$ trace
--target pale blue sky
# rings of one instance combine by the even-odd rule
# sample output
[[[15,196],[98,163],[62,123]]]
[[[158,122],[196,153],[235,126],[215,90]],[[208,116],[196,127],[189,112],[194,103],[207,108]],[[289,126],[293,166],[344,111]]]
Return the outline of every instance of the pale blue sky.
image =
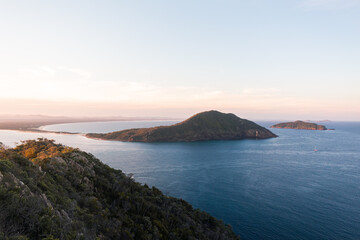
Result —
[[[234,112],[243,117],[261,119],[327,119],[360,120],[360,0],[301,0],[267,1],[263,0],[241,1],[182,0],[178,1],[24,1],[0,1],[0,82],[2,86],[0,105],[3,113],[36,113],[58,115],[125,115],[187,116],[195,111],[214,109]],[[19,103],[25,99],[28,104],[25,109]]]

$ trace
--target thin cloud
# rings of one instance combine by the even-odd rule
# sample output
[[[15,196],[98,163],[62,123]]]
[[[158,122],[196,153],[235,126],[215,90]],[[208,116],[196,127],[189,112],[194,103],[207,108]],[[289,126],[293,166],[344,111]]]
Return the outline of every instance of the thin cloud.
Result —
[[[35,112],[44,113],[51,111],[56,111],[57,107],[63,108],[62,112],[66,112],[87,115],[93,111],[110,115],[112,111],[124,110],[136,112],[140,109],[171,109],[236,109],[250,113],[259,112],[264,113],[275,111],[286,111],[290,112],[300,108],[309,111],[313,109],[314,112],[333,106],[331,100],[320,104],[315,98],[303,98],[289,94],[286,89],[266,88],[248,88],[232,90],[228,89],[217,89],[209,87],[195,87],[187,85],[179,86],[166,86],[139,81],[130,81],[100,80],[83,70],[77,71],[65,68],[51,68],[42,66],[18,71],[18,75],[0,75],[0,81],[2,89],[2,94],[0,98],[0,105],[5,113],[13,111],[24,112],[24,107],[31,109]],[[33,103],[30,107],[24,105]],[[315,106],[315,102],[321,105]]]
[[[241,91],[242,95],[249,96],[254,96],[271,97],[278,96],[281,91],[280,89],[272,88],[246,88],[248,89],[244,89]]]
[[[285,102],[280,90],[272,88],[264,89],[248,89],[232,91],[233,90],[218,89],[203,87],[179,86],[167,86],[152,84],[140,81],[130,81],[100,80],[95,78],[92,73],[86,71],[81,69],[71,69],[63,67],[55,67],[42,66],[30,68],[21,69],[17,75],[7,76],[2,81],[2,87],[3,93],[1,97],[9,99],[30,99],[60,101],[81,101],[111,103],[123,103],[141,106],[146,106],[169,107],[174,106],[179,107],[183,106],[214,107],[231,107],[235,106],[252,107],[265,107],[270,103],[278,105],[282,102]]]

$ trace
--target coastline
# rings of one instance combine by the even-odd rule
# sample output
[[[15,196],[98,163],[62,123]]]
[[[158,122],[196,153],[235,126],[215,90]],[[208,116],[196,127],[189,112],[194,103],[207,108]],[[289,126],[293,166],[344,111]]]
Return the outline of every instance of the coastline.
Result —
[[[45,130],[41,128],[51,125],[77,123],[103,122],[132,121],[130,122],[141,121],[168,121],[171,119],[163,118],[75,118],[73,119],[62,119],[40,120],[26,120],[8,119],[4,120],[0,119],[0,130],[9,130],[25,132],[44,133],[67,134],[73,135],[76,134],[84,134],[82,133],[75,133],[63,131],[57,131]]]
[[[43,133],[67,134],[73,135],[74,134],[80,134],[78,133],[74,133],[62,131],[51,131],[40,129],[42,127],[50,125],[66,123],[75,123],[73,122],[0,122],[0,130],[8,130],[24,132]]]

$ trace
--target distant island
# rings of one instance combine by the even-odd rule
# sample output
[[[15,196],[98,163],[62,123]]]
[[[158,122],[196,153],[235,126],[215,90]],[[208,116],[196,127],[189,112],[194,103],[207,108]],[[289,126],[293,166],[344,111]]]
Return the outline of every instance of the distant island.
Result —
[[[240,239],[229,226],[205,212],[194,208],[184,200],[164,195],[159,189],[135,182],[131,177],[102,163],[92,155],[73,148],[57,144],[53,140],[40,139],[26,141],[14,148],[7,148],[0,143],[0,239],[26,240],[41,239],[45,240],[68,239],[227,239]]]
[[[276,124],[271,126],[270,128],[277,128],[294,129],[313,130],[329,130],[323,125],[319,125],[314,123],[306,122],[298,120],[299,121],[292,122],[288,122]]]
[[[97,133],[90,133],[85,135],[90,138],[108,140],[113,140],[131,142],[186,142],[212,140],[226,140],[249,139],[264,139],[276,137],[278,136],[267,129],[251,121],[237,117],[236,115],[229,113],[227,114],[212,110],[212,111],[201,112],[180,123],[169,126],[163,126],[148,128],[143,128],[131,129],[103,134]]]

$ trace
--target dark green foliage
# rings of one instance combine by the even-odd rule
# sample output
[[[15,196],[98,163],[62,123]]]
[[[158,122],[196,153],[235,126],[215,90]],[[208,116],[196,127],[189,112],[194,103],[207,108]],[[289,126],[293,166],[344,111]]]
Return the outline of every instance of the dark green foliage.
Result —
[[[99,134],[91,133],[86,135],[87,137],[111,140],[142,142],[172,142],[193,141],[216,140],[231,140],[251,138],[254,139],[263,139],[277,137],[277,136],[267,129],[255,123],[245,119],[242,119],[233,114],[227,114],[216,111],[209,111],[205,112],[199,113],[180,123],[174,125],[149,128],[132,129],[115,132],[104,134]]]
[[[27,141],[13,149],[0,149],[0,239],[45,239],[49,240],[62,239],[239,239],[230,228],[206,213],[195,209],[183,200],[165,196],[155,187],[150,188],[135,182],[120,171],[111,168],[103,164],[90,154],[71,148],[56,144],[52,141],[44,139]]]

